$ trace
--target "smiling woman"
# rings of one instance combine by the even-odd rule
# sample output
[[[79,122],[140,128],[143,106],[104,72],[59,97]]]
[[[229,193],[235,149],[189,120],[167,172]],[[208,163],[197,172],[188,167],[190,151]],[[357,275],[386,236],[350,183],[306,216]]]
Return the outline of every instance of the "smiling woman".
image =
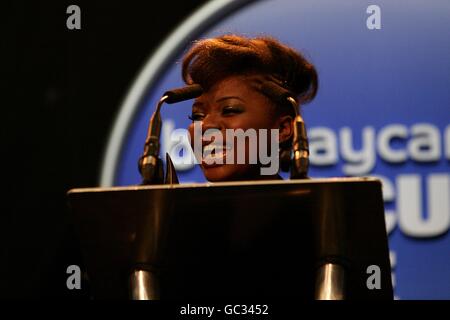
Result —
[[[318,77],[315,68],[300,53],[270,37],[250,38],[234,35],[225,35],[215,38],[202,40],[195,43],[183,60],[182,77],[187,84],[197,83],[203,87],[204,93],[194,102],[190,118],[193,122],[189,127],[192,145],[196,144],[195,140],[200,138],[194,131],[195,123],[201,124],[203,154],[208,153],[210,158],[222,159],[232,152],[232,161],[216,161],[212,164],[206,156],[200,160],[204,176],[210,181],[226,181],[276,179],[281,179],[277,172],[263,175],[261,168],[265,165],[257,155],[261,154],[260,149],[264,148],[277,156],[290,152],[293,134],[293,120],[296,114],[291,105],[279,101],[262,89],[261,84],[268,81],[273,82],[295,99],[296,108],[314,98],[318,88]],[[219,142],[214,140],[205,138],[204,132],[219,131],[224,138],[228,130],[240,130],[246,132],[257,129],[257,140],[256,147],[252,145],[250,135],[246,135],[245,143],[238,145],[236,136],[230,141],[226,138]],[[261,134],[262,130],[277,131],[277,147],[270,143],[268,134]],[[256,162],[250,159],[258,158]]]

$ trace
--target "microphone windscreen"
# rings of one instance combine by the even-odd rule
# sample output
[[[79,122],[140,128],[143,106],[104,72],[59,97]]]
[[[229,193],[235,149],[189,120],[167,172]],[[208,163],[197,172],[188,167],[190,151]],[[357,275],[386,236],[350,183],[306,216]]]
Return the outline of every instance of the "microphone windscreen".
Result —
[[[287,98],[291,97],[295,99],[291,92],[272,81],[265,81],[261,86],[260,90],[266,95],[270,98],[280,103],[285,103]]]
[[[168,97],[165,102],[169,104],[180,102],[186,100],[197,98],[199,96],[203,93],[203,90],[201,86],[197,84],[193,84],[187,86],[166,91],[163,95],[167,95]]]

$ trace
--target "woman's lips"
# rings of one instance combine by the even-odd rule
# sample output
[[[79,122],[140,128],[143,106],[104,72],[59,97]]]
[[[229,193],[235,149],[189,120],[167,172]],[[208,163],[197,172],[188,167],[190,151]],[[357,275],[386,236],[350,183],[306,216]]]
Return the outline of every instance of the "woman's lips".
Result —
[[[206,167],[210,167],[219,166],[225,164],[226,160],[226,155],[228,150],[231,150],[231,148],[232,147],[224,145],[211,143],[203,147],[202,153],[202,165]],[[206,152],[206,156],[203,157],[204,156]]]

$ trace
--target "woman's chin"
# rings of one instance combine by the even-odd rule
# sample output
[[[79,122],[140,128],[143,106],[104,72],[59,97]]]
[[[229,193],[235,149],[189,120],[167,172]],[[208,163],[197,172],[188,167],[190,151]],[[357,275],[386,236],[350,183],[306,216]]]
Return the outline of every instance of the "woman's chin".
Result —
[[[232,176],[233,176],[233,170],[228,166],[230,165],[219,165],[209,166],[203,165],[202,168],[204,175],[207,180],[211,182],[230,181]]]
[[[202,169],[205,177],[208,181],[213,182],[238,181],[247,180],[252,180],[256,178],[249,172],[254,171],[247,165],[225,164],[221,165],[208,166],[204,165],[203,164]]]

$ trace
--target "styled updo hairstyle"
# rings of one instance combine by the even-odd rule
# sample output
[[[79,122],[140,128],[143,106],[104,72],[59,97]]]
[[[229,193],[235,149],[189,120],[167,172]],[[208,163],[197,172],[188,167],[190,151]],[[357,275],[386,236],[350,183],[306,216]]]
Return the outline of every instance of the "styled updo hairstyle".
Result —
[[[223,35],[219,37],[196,41],[183,58],[182,67],[182,76],[185,83],[190,84],[196,83],[202,86],[206,91],[217,82],[229,76],[238,75],[261,75],[270,77],[283,87],[291,92],[293,96],[301,106],[312,100],[316,95],[318,88],[318,76],[315,68],[302,54],[270,37],[264,37],[248,38],[236,35]]]

